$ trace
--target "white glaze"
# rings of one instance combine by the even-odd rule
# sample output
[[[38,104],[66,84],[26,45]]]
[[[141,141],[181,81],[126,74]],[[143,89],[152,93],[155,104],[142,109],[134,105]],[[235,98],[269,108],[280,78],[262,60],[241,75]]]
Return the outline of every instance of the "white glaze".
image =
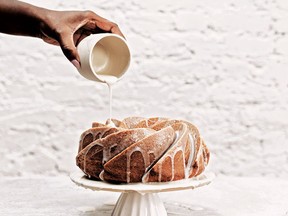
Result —
[[[86,167],[87,155],[93,146],[94,147],[96,145],[103,146],[101,144],[97,143],[93,144],[92,145],[90,144],[88,149],[86,151],[84,155],[83,161],[84,159],[84,165],[83,170],[85,174],[86,172]],[[90,175],[87,176],[90,178]]]
[[[174,159],[177,153],[181,152],[183,160],[184,176],[185,179],[188,179],[192,168],[194,168],[192,166],[197,158],[198,160],[201,155],[202,148],[201,146],[199,150],[196,155],[196,148],[195,141],[196,137],[194,137],[192,131],[190,131],[188,127],[184,125],[184,127],[174,132],[178,135],[177,136],[173,143],[166,152],[163,156],[157,163],[159,173],[158,177],[158,181],[161,182],[162,178],[162,163],[164,162],[165,158],[170,158],[172,163],[171,166],[171,181],[174,181],[175,176]],[[188,159],[189,160],[185,160],[185,151],[186,145],[182,144],[188,142],[189,144],[190,153]],[[142,182],[147,182],[150,169],[145,174],[142,179]],[[152,169],[154,165],[150,167]]]
[[[115,125],[112,120],[112,100],[113,90],[113,86],[118,80],[119,79],[115,76],[109,75],[98,75],[98,76],[101,80],[107,84],[109,91],[109,115],[108,126],[115,127]]]
[[[190,148],[191,150],[188,161],[187,166],[185,168],[185,177],[186,179],[189,178],[190,173],[192,166],[192,165],[194,161],[195,155],[195,142],[190,132],[188,136],[189,138]]]
[[[145,174],[149,168],[153,163],[154,165],[154,161],[151,162],[149,152],[151,153],[148,149],[147,151],[147,147],[145,144],[144,139],[143,141],[138,143],[136,147],[136,144],[135,147],[131,148],[126,152],[127,162],[127,168],[126,175],[127,183],[131,182],[130,181],[130,177],[131,171],[130,172],[131,162],[131,155],[136,151],[140,152],[143,158],[144,162],[143,166],[145,167]],[[164,154],[164,153],[167,149],[167,144],[172,143],[168,141],[173,137],[167,135],[165,131],[172,127],[168,127],[158,131],[154,134],[152,134],[155,146],[159,146],[157,148],[158,152],[158,156],[154,151],[153,153],[155,153],[154,155],[155,159],[153,160],[157,160],[160,156]],[[149,137],[146,138],[149,139]]]
[[[99,139],[101,139],[105,133],[109,130],[110,130],[110,128],[106,128],[108,129],[102,131],[102,134],[99,130],[99,132],[95,134],[90,131],[87,132],[90,133],[91,133],[93,137],[93,142],[92,142],[89,144],[87,145],[89,146],[85,153],[84,154],[84,158],[83,156],[84,163],[83,172],[86,173],[86,161],[88,152],[96,145],[98,145],[102,147],[104,146],[100,143],[96,142],[94,144],[90,144],[93,143],[95,140],[95,136],[96,138],[98,134],[100,134]],[[84,137],[83,135],[83,140],[86,135],[87,135],[86,133]],[[88,177],[91,177],[88,175],[87,173]]]
[[[131,183],[130,173],[131,175],[131,157],[134,152],[140,152],[143,158],[143,164],[145,168],[145,172],[141,182],[147,182],[149,173],[154,166],[158,168],[158,182],[161,182],[164,170],[163,169],[163,163],[167,157],[171,159],[171,168],[169,168],[169,172],[171,172],[171,181],[176,181],[175,177],[176,171],[174,166],[174,162],[176,154],[183,158],[182,164],[184,172],[183,174],[185,179],[189,179],[190,174],[194,163],[199,160],[203,151],[201,143],[197,152],[196,149],[196,138],[194,132],[185,124],[184,124],[178,129],[173,129],[174,133],[173,138],[169,135],[161,133],[160,131],[168,127],[172,129],[173,127],[167,125],[159,131],[156,132],[155,130],[147,128],[141,128],[141,133],[140,132],[128,134],[130,142],[132,141],[131,148],[127,148],[131,145],[125,145],[126,141],[119,143],[113,143],[109,141],[105,145],[98,143],[90,145],[88,151],[85,152],[84,157],[84,171],[86,174],[86,157],[91,148],[97,144],[103,147],[103,159],[102,163],[104,164],[108,161],[113,157],[118,155],[122,151],[127,149],[125,153],[127,158],[126,165],[126,179],[127,183]],[[147,148],[147,144],[143,144],[144,138],[148,136],[154,135],[153,140],[153,147],[151,146]],[[157,159],[159,156],[155,155],[154,145],[158,150],[163,149],[159,160]],[[173,140],[172,144],[168,146],[167,144],[169,137]],[[155,160],[151,161],[150,153],[154,153]],[[186,145],[189,150],[189,155],[185,156]],[[103,181],[103,170],[99,176]],[[107,130],[106,130],[101,133],[100,139]],[[113,149],[113,154],[111,150],[116,147],[116,153]],[[148,120],[144,121],[148,127]],[[135,130],[140,130],[140,129],[132,129]],[[91,133],[94,135],[97,133]],[[178,122],[174,124],[179,124]],[[172,140],[168,142],[171,143]]]

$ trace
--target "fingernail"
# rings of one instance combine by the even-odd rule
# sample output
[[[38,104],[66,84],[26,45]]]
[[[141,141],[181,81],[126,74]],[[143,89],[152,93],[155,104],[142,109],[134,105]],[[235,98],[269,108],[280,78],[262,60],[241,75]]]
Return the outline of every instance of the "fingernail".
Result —
[[[75,59],[70,62],[78,69],[80,69],[80,63]]]

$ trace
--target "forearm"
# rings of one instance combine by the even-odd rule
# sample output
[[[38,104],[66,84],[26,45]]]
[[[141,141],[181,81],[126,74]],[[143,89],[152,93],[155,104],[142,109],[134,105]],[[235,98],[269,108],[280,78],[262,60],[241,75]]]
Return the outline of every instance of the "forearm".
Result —
[[[86,37],[92,34],[103,32],[109,32],[117,34],[124,37],[119,28],[118,25],[98,15],[92,11],[56,11],[34,6],[30,4],[15,0],[0,0],[0,32],[10,34],[36,37],[40,38],[47,43],[60,46],[65,56],[78,68],[80,67],[80,58],[76,48],[77,44]]]
[[[43,24],[44,18],[48,11],[47,9],[42,8],[31,5],[30,4],[14,0],[0,0],[0,32],[9,34],[20,35],[28,36],[39,37],[41,33],[40,30]]]

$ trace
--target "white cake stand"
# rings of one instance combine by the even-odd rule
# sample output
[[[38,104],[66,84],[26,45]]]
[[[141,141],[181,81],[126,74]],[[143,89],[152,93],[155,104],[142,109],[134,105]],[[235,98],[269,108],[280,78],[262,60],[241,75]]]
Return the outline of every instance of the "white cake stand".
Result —
[[[215,178],[215,174],[210,172],[201,174],[201,175],[195,178],[165,183],[151,183],[143,184],[145,183],[121,184],[112,184],[105,182],[92,180],[88,179],[82,171],[73,172],[70,176],[71,180],[79,186],[90,189],[96,191],[103,191],[122,192],[116,204],[112,213],[112,216],[135,216],[133,215],[142,216],[167,216],[167,213],[163,203],[159,197],[157,193],[160,192],[174,191],[188,189],[195,189],[195,188],[207,185]]]

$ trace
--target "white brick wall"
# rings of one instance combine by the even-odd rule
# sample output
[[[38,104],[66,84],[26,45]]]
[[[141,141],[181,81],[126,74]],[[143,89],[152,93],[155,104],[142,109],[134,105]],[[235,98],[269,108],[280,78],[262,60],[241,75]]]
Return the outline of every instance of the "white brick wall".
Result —
[[[268,175],[288,177],[288,13],[288,1],[284,0],[220,0],[185,0],[175,1],[169,0],[123,1],[75,1],[43,1],[29,0],[34,4],[55,9],[90,9],[103,16],[117,22],[125,34],[132,48],[133,60],[130,70],[123,80],[115,88],[113,117],[122,118],[133,115],[152,116],[165,116],[189,120],[198,126],[212,153],[210,168],[216,172],[234,175]],[[9,36],[0,34],[0,89],[1,93],[0,108],[0,175],[56,174],[69,172],[73,167],[79,136],[83,130],[89,127],[92,121],[102,121],[108,117],[108,90],[105,85],[85,80],[64,57],[59,48],[47,44],[37,39]]]

